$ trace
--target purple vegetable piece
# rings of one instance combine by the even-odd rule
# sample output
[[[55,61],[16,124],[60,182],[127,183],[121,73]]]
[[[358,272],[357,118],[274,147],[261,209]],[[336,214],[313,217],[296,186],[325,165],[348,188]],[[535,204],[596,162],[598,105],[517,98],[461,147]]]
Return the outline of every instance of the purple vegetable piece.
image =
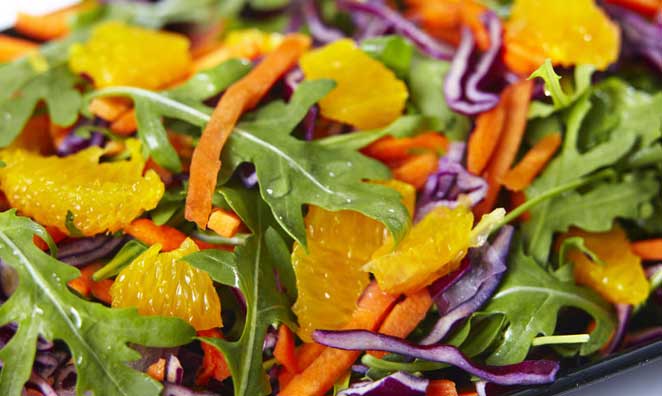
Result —
[[[502,29],[500,20],[494,12],[487,12],[482,15],[490,37],[490,48],[482,54],[478,54],[472,33],[467,27],[463,29],[460,44],[454,57],[449,71],[445,78],[444,91],[446,100],[450,108],[457,112],[468,115],[475,115],[495,107],[499,100],[498,92],[505,86],[502,76],[502,67],[498,55],[502,46],[501,33]]]
[[[466,196],[469,200],[472,206],[483,200],[487,192],[487,182],[483,179],[468,172],[460,163],[462,159],[465,147],[464,143],[451,143],[447,154],[439,160],[438,170],[428,178],[418,200],[415,218],[415,222],[419,221],[427,214],[435,208],[442,205],[454,208],[459,204],[458,198],[462,195]]]
[[[35,368],[38,375],[42,378],[47,378],[51,376],[55,372],[62,362],[61,357],[53,353],[43,352],[39,353],[35,356]]]
[[[359,364],[357,366],[356,364],[351,366],[353,367],[351,368],[352,372],[362,375],[364,375],[368,372],[369,368],[367,366]]]
[[[289,100],[292,95],[298,86],[304,79],[304,75],[300,68],[296,67],[288,72],[284,77],[285,93],[285,99]]]
[[[58,395],[51,385],[43,378],[33,371],[28,381],[28,385],[30,385],[34,387],[41,392],[43,396],[58,396]]]
[[[247,188],[252,188],[256,186],[258,182],[256,171],[254,165],[251,163],[246,162],[241,164],[236,171],[243,184]]]
[[[465,258],[461,263],[459,268],[452,272],[440,278],[428,286],[428,290],[433,299],[437,296],[443,293],[451,287],[462,278],[465,273],[470,270],[470,265],[469,260]]]
[[[314,139],[315,125],[317,119],[319,114],[319,109],[318,105],[313,105],[309,110],[303,120],[302,123],[304,130],[304,139],[307,141],[311,141]]]
[[[317,330],[313,334],[313,339],[317,342],[326,346],[346,350],[377,350],[400,354],[404,356],[453,365],[471,374],[488,381],[503,385],[526,385],[543,384],[553,382],[559,369],[558,362],[547,360],[525,361],[517,364],[502,366],[484,366],[472,362],[455,347],[448,345],[416,345],[402,339],[364,330],[329,331]]]
[[[632,305],[626,304],[615,304],[615,308],[617,315],[617,319],[618,321],[616,330],[614,334],[605,349],[601,351],[602,355],[608,355],[612,353],[619,348],[623,341],[629,322],[630,317],[632,313],[633,309]]]
[[[57,258],[61,261],[77,267],[85,265],[107,256],[116,251],[124,242],[124,238],[111,237],[102,235],[93,237],[76,239],[66,243],[62,247],[58,252]]]
[[[630,347],[634,347],[644,345],[655,341],[662,340],[662,326],[656,326],[636,332],[627,335],[624,340],[624,346],[629,348]]]
[[[635,56],[641,56],[648,60],[658,71],[662,72],[662,24],[650,21],[635,12],[626,9],[615,5],[603,5],[608,14],[620,24],[623,38],[622,48],[628,52]]]
[[[314,0],[305,0],[301,6],[303,16],[312,36],[316,42],[323,44],[331,43],[344,37],[344,35],[340,30],[328,27],[324,23],[321,18]]]
[[[75,367],[73,363],[70,363],[62,368],[55,377],[54,386],[58,394],[62,394],[66,390],[73,390],[75,386],[77,378],[77,375]]]
[[[402,372],[397,372],[377,381],[370,381],[358,383],[353,385],[349,388],[338,393],[339,396],[425,396],[427,388],[429,384],[429,380],[422,378],[416,377],[410,374]]]
[[[432,331],[420,342],[425,345],[435,344],[442,340],[456,323],[468,317],[477,310],[492,296],[499,284],[506,269],[506,262],[514,230],[512,226],[504,226],[491,244],[486,244],[479,248],[470,249],[468,255],[471,269],[456,283],[443,293],[434,296],[434,300],[437,306],[441,317],[435,325]]]
[[[210,392],[200,392],[194,391],[184,386],[170,383],[165,383],[162,393],[162,396],[218,396],[218,394]]]
[[[339,8],[353,13],[361,13],[373,16],[392,26],[396,32],[408,38],[424,53],[435,59],[448,60],[452,59],[453,50],[451,46],[441,43],[430,36],[400,14],[379,2],[362,2],[351,0],[337,0],[337,4]]]
[[[178,358],[174,354],[169,354],[166,361],[165,378],[166,381],[175,384],[181,384],[183,380],[184,371],[182,366]]]

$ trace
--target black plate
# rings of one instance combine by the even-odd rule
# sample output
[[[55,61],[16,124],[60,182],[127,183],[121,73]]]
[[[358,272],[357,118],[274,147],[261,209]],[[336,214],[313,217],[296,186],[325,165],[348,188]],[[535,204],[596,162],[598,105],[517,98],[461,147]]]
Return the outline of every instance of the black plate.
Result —
[[[662,339],[646,345],[618,353],[597,361],[586,366],[562,373],[554,383],[548,385],[509,392],[505,396],[546,396],[559,395],[565,392],[577,389],[596,381],[603,380],[615,375],[643,365],[658,359],[662,359]]]

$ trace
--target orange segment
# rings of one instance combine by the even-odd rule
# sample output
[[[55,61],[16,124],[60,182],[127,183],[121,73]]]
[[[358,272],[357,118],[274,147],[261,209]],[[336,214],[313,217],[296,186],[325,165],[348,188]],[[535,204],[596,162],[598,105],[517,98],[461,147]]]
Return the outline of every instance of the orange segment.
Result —
[[[508,48],[515,47],[534,55],[541,55],[551,59],[553,63],[568,67],[579,64],[591,64],[602,71],[617,59],[620,46],[619,29],[596,4],[594,0],[516,0],[512,9],[511,16],[506,25],[505,45],[507,54]]]
[[[69,210],[73,215],[73,224],[86,236],[107,232],[115,232],[123,228],[145,211],[155,208],[164,193],[164,186],[156,173],[150,170],[142,176],[145,161],[142,156],[139,141],[132,139],[126,141],[127,148],[131,155],[131,160],[99,163],[100,158],[104,153],[104,149],[97,147],[91,147],[61,159],[55,156],[44,157],[38,154],[21,149],[9,149],[0,153],[0,159],[6,163],[6,167],[0,169],[0,187],[11,205],[25,215],[32,217],[42,225],[55,227],[67,234],[66,219]]]
[[[330,212],[322,208],[311,206],[305,219],[308,250],[295,242],[292,255],[292,262],[296,276],[298,298],[292,309],[297,316],[300,327],[298,335],[305,341],[310,342],[312,332],[316,329],[339,329],[350,319],[356,307],[356,301],[370,281],[369,274],[362,270],[363,265],[370,260],[371,255],[387,240],[388,233],[382,224],[357,212],[347,211]],[[414,187],[401,182],[392,180],[384,184],[399,191],[403,197],[403,203],[413,212],[415,193]]]
[[[613,303],[617,303],[637,305],[645,301],[649,293],[650,287],[641,263],[641,259],[632,252],[630,244],[624,231],[616,225],[611,231],[600,233],[587,232],[579,229],[572,229],[562,238],[579,237],[584,239],[585,246],[599,257],[604,263],[596,263],[576,248],[568,251],[568,257],[574,264],[574,274],[577,282],[595,290],[607,300]]]
[[[342,39],[317,50],[309,52],[301,58],[300,65],[307,79],[329,79],[336,80],[337,87],[319,102],[322,115],[328,118],[353,125],[361,129],[367,129],[383,127],[393,121],[400,116],[404,108],[408,95],[406,85],[396,78],[395,74],[380,62],[372,58],[362,51],[350,39]]]
[[[86,43],[73,45],[70,50],[69,65],[72,71],[90,76],[97,87],[125,85],[151,89],[156,89],[169,85],[186,77],[191,69],[191,57],[188,51],[189,43],[187,38],[179,34],[145,29],[126,25],[120,22],[112,21],[101,24],[93,30],[90,38]]]
[[[221,315],[221,304],[211,278],[205,271],[195,268],[180,259],[199,250],[197,246],[191,239],[186,239],[178,249],[165,253],[159,253],[162,247],[158,244],[152,246],[121,271],[111,289],[112,307],[136,307],[141,315],[156,315],[181,318],[189,323],[198,331],[222,326]]]

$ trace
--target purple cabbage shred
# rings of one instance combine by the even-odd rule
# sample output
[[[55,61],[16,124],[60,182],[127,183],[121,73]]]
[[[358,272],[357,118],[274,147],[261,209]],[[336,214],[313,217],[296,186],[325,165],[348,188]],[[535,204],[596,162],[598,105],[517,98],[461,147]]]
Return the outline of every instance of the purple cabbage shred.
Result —
[[[108,256],[116,251],[126,240],[121,237],[115,237],[103,235],[96,236],[77,239],[73,239],[61,245],[58,250],[57,256],[58,260],[77,267],[80,267]]]
[[[330,43],[343,38],[344,34],[340,30],[326,26],[321,18],[317,7],[314,0],[305,0],[301,6],[303,17],[315,42],[322,44]]]
[[[425,396],[427,388],[429,384],[429,380],[417,377],[407,373],[401,372],[396,372],[377,381],[369,381],[357,383],[346,389],[338,393],[339,396]]]
[[[606,12],[621,26],[623,40],[622,47],[624,53],[634,56],[640,56],[651,62],[649,63],[662,73],[662,23],[649,20],[637,13],[615,5],[604,5]]]

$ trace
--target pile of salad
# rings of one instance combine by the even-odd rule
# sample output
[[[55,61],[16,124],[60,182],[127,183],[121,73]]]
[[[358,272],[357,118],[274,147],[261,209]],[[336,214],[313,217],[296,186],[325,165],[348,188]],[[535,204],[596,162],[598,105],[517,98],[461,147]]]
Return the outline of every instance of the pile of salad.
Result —
[[[660,0],[208,0],[88,1],[45,15],[18,14],[14,27],[0,36],[0,396],[261,396],[423,396],[492,395],[551,383],[567,371],[662,338],[662,5]]]

